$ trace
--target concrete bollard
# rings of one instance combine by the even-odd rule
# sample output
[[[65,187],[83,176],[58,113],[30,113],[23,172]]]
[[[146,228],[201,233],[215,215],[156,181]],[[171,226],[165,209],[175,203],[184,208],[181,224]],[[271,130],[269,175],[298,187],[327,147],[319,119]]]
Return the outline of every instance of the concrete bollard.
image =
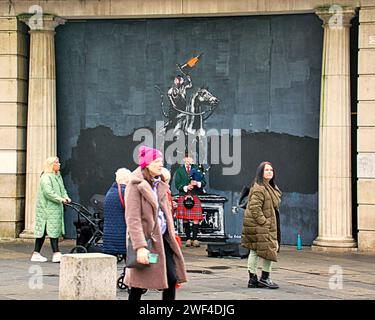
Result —
[[[117,265],[117,258],[110,255],[99,253],[82,253],[80,254],[66,254],[62,256],[60,264],[59,287],[59,299],[64,300],[112,300],[116,299]]]

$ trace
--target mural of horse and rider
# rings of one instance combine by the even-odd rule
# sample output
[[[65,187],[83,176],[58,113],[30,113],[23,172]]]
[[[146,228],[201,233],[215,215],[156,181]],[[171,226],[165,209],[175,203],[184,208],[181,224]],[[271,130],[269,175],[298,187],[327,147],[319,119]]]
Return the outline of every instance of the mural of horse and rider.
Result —
[[[164,109],[164,95],[161,89],[157,85],[155,86],[159,91],[161,95],[161,106],[163,115],[166,118],[163,129],[166,130],[173,129],[174,134],[178,134],[180,130],[186,135],[190,134],[194,135],[205,136],[204,121],[210,117],[219,103],[219,99],[211,93],[207,87],[201,87],[193,93],[191,97],[187,96],[187,90],[193,88],[192,78],[189,74],[193,69],[203,54],[200,54],[189,59],[188,61],[181,65],[177,63],[177,67],[180,72],[181,73],[175,76],[172,87],[168,91],[169,108],[166,113]]]
[[[114,172],[122,166],[132,170],[136,167],[132,152],[142,143],[155,145],[159,132],[155,122],[161,122],[164,131],[197,138],[201,142],[211,129],[228,130],[220,141],[220,151],[229,152],[226,158],[220,158],[217,164],[210,163],[210,147],[207,151],[208,163],[206,192],[225,197],[225,227],[228,240],[236,242],[241,235],[243,210],[236,208],[241,189],[250,182],[259,163],[265,160],[272,162],[277,173],[278,184],[283,192],[281,215],[282,243],[295,244],[297,233],[301,233],[304,244],[312,243],[317,234],[318,209],[318,154],[320,85],[323,32],[319,18],[314,14],[292,15],[155,19],[89,20],[63,24],[55,35],[56,53],[58,149],[65,186],[73,201],[88,205],[92,194],[105,194],[114,179]],[[223,170],[234,158],[238,158],[241,164],[239,172],[232,175],[223,175]],[[66,212],[67,237],[75,238],[74,215]],[[234,155],[233,132],[236,128],[241,131],[240,150]],[[152,137],[133,138],[140,129],[152,132]],[[173,175],[180,163],[173,164],[165,163]],[[166,143],[165,149],[174,144],[173,140]],[[177,194],[176,188],[172,188],[172,194]]]

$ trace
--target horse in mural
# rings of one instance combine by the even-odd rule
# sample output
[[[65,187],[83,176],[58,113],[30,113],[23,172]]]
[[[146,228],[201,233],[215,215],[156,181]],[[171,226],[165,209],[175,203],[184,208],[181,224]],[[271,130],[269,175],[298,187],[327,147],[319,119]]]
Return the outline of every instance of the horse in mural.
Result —
[[[173,127],[173,131],[178,134],[179,130],[183,131],[186,135],[191,134],[197,134],[200,136],[205,136],[204,121],[210,117],[220,102],[218,98],[211,93],[207,88],[201,87],[193,94],[190,100],[186,105],[184,110],[179,109],[172,104],[171,104],[167,114],[164,110],[164,105],[163,98],[164,96],[159,87],[155,86],[159,91],[161,96],[161,106],[162,112],[166,119],[162,130],[166,130]]]

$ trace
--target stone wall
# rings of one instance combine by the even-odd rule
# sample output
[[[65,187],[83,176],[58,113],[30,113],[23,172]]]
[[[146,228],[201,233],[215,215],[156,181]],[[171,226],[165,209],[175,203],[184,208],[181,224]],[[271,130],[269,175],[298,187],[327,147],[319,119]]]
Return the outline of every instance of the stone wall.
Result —
[[[26,139],[27,97],[28,61],[27,28],[22,23],[17,21],[17,18],[0,18],[0,237],[11,238],[17,237],[22,230],[24,218],[25,190]]]
[[[375,7],[371,8],[361,8],[359,16],[360,21],[359,34],[359,62],[358,73],[359,75],[358,84],[358,159],[358,248],[362,251],[375,251]]]
[[[270,14],[290,14],[314,12],[317,6],[336,4],[360,8],[358,101],[358,226],[359,230],[358,243],[360,250],[375,250],[375,244],[375,187],[375,78],[375,0],[257,0],[164,0],[95,0],[89,1],[65,0],[43,0],[38,2],[44,13],[51,13],[69,19],[133,18],[148,17],[170,17],[215,16]],[[28,58],[27,27],[17,21],[16,15],[29,11],[31,2],[24,0],[0,1],[0,237],[16,237],[21,230],[23,224],[25,187],[26,139],[27,80]]]
[[[42,8],[44,12],[52,13],[67,19],[86,19],[144,17],[172,17],[240,15],[267,14],[304,13],[314,13],[316,7],[334,4],[355,7],[375,5],[375,0],[262,0],[162,0],[79,0],[44,0],[33,3],[29,0],[12,0],[11,2],[3,1],[0,4],[0,16],[16,15],[22,13],[28,12],[30,6],[37,3]]]

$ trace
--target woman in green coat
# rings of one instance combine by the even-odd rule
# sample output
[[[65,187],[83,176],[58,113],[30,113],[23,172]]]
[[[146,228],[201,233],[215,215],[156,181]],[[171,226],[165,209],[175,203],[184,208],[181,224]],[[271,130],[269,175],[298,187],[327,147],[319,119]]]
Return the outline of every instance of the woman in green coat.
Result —
[[[281,192],[275,183],[275,175],[271,162],[262,162],[259,166],[257,170],[255,179],[249,193],[248,202],[244,215],[241,245],[249,249],[248,268],[249,275],[248,288],[264,287],[276,290],[279,286],[271,280],[270,276],[272,261],[276,262],[280,243],[279,209],[281,198]],[[263,258],[262,277],[258,281],[257,274],[257,265],[259,257]]]
[[[35,236],[36,239],[34,252],[31,258],[31,261],[38,262],[46,262],[47,258],[43,257],[40,252],[47,234],[50,238],[53,253],[52,262],[60,262],[62,255],[58,247],[58,238],[65,233],[64,226],[64,213],[63,204],[71,202],[71,201],[66,192],[60,172],[60,165],[58,157],[51,157],[46,160],[44,170],[41,175],[37,198],[36,211]]]

